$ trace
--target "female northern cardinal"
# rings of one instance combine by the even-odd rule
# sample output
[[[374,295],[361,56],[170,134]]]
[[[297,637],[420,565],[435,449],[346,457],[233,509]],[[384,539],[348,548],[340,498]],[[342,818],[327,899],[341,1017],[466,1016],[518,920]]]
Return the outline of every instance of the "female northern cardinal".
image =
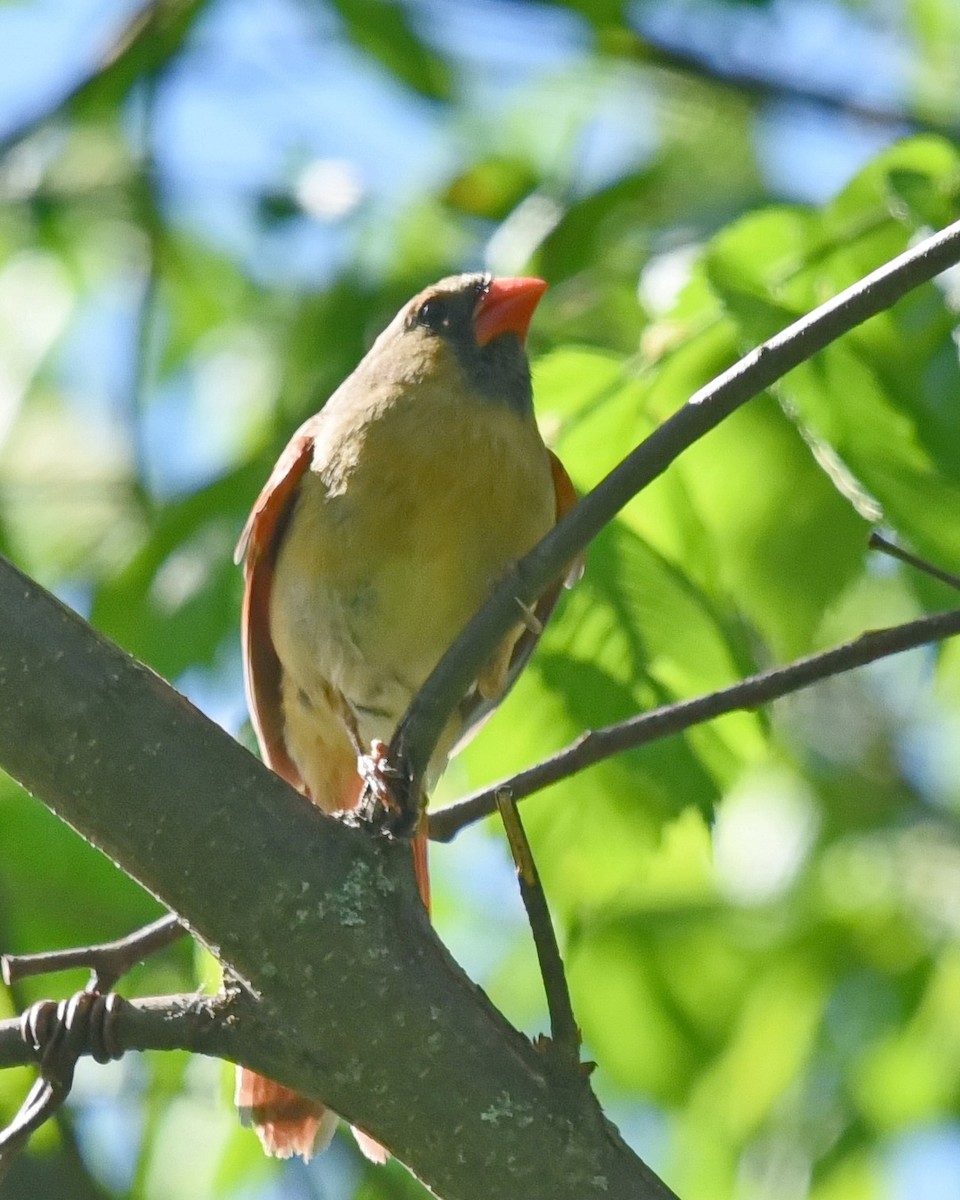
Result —
[[[400,311],[353,373],[291,439],[256,502],[238,544],[237,560],[246,555],[242,631],[246,688],[252,721],[265,763],[327,813],[351,809],[361,796],[358,760],[376,741],[387,741],[427,675],[509,565],[531,549],[575,498],[565,469],[544,445],[534,420],[529,369],[523,345],[530,319],[547,285],[540,280],[471,274],[448,278],[420,293]],[[235,1099],[269,1154],[308,1157],[328,1143],[338,1120],[335,1113],[241,1067]],[[453,748],[505,694],[557,598],[558,584],[503,642],[452,719],[432,758],[428,778],[435,781]],[[422,825],[412,844],[420,894],[427,905],[426,830]],[[368,1156],[383,1162],[387,1153],[359,1130],[357,1139]]]

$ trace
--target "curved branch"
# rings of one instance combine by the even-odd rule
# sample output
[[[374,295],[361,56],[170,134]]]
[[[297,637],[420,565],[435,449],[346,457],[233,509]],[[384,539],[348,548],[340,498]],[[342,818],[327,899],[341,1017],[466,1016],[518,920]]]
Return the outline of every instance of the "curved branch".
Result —
[[[679,455],[745,403],[826,346],[960,260],[960,220],[887,263],[755,349],[700,390],[680,410],[660,426],[569,511],[536,547],[509,571],[441,659],[409,707],[392,740],[389,756],[408,778],[414,795],[434,748],[453,711],[515,620],[517,600],[529,607],[627,502],[666,470]]]
[[[960,634],[960,610],[954,610],[895,626],[867,632],[854,640],[837,647],[755,675],[727,688],[690,700],[663,706],[611,726],[586,732],[561,751],[510,778],[483,789],[429,815],[430,839],[447,843],[464,828],[497,811],[499,794],[505,791],[517,801],[616,754],[680,732],[733,711],[751,709],[831,677],[899,653]]]

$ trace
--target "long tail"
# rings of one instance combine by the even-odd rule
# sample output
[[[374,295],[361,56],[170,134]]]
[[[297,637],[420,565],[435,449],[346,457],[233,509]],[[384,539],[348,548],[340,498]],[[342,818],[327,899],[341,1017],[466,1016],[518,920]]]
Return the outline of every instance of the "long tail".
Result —
[[[279,1158],[287,1158],[298,1155],[306,1161],[329,1146],[339,1120],[337,1114],[318,1103],[301,1096],[297,1093],[244,1067],[237,1067],[235,1101],[243,1124],[254,1128],[266,1153]],[[425,819],[412,842],[415,877],[423,903],[429,912],[430,898],[427,853],[427,836]],[[366,1157],[376,1163],[385,1163],[389,1156],[385,1148],[361,1130],[354,1128],[353,1132],[359,1147]]]

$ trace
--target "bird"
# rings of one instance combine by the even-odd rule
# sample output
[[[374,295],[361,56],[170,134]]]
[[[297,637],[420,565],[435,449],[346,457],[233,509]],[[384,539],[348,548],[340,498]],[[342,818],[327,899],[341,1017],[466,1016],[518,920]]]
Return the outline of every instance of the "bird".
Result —
[[[544,443],[535,419],[525,342],[530,322],[547,284],[533,277],[494,278],[484,272],[446,277],[413,297],[380,334],[354,371],[290,439],[250,512],[235,553],[245,570],[241,628],[245,686],[252,724],[265,763],[327,814],[349,812],[360,802],[373,748],[384,747],[431,669],[507,570],[543,537],[577,498],[567,471]],[[432,787],[451,754],[477,729],[504,696],[531,652],[566,579],[553,585],[531,610],[518,604],[518,621],[493,654],[444,730],[426,772],[426,790]],[[307,1159],[330,1143],[339,1118],[322,1106],[241,1066],[237,1076],[236,1103],[269,1155]],[[425,819],[410,842],[419,894],[429,909]],[[360,1147],[373,1161],[384,1162],[388,1153],[366,1133],[354,1129]]]

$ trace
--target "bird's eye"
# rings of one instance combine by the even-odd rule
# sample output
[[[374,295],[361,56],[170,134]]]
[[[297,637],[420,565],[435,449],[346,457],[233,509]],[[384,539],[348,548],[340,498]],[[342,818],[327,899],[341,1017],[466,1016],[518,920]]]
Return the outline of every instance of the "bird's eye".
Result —
[[[450,328],[451,320],[448,302],[442,299],[435,297],[425,301],[420,307],[416,315],[416,323],[427,328],[432,332],[438,334],[445,332]]]

